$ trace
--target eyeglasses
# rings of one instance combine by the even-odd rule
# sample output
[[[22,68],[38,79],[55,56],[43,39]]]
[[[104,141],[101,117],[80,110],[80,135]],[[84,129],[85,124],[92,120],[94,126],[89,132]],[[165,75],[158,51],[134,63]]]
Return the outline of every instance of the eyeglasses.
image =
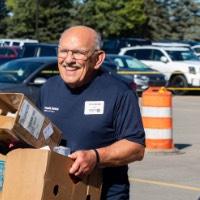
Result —
[[[63,59],[67,57],[69,54],[70,53],[73,58],[77,60],[81,60],[85,61],[89,59],[96,51],[97,51],[99,50],[94,50],[89,56],[89,52],[91,51],[77,50],[71,50],[63,48],[60,45],[58,48],[58,57],[63,58]]]

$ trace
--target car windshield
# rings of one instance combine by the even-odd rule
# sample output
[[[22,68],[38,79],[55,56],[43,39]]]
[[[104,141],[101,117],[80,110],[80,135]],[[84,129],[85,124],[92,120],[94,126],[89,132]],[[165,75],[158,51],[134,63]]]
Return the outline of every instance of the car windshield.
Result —
[[[21,83],[32,73],[38,68],[44,64],[43,62],[39,62],[21,61],[17,61],[17,60],[15,61],[8,62],[6,63],[1,65],[0,68],[0,82],[7,83]]]
[[[178,51],[172,50],[174,51],[168,50],[167,51],[167,52],[172,60],[175,61],[185,61],[190,60],[195,61],[199,61],[199,58],[191,51],[187,51],[189,50],[185,51],[180,51],[176,50]]]
[[[7,51],[5,48],[0,48],[0,55],[6,55]]]
[[[200,47],[196,47],[193,49],[196,53],[200,53]]]
[[[143,63],[136,59],[132,58],[127,58],[113,57],[112,59],[115,64],[120,68],[118,69],[124,69],[139,70],[144,71],[150,68]]]

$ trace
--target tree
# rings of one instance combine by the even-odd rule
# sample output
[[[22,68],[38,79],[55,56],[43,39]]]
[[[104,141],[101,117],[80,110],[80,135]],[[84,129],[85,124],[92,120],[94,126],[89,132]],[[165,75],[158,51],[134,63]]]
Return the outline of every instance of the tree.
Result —
[[[200,39],[200,31],[199,24],[200,26],[199,17],[199,5],[193,1],[189,0],[145,0],[145,9],[148,16],[148,26],[150,33],[150,37],[155,40],[165,39],[180,40],[185,40]]]
[[[10,9],[13,9],[15,6],[15,2],[17,1],[13,0],[6,0],[7,7]]]
[[[127,36],[142,36],[146,34],[146,32],[143,28],[145,24],[147,18],[144,13],[144,5],[143,0],[131,0],[127,1],[121,0],[95,0],[97,1],[91,0],[86,0],[81,3],[76,3],[76,11],[74,11],[73,19],[72,24],[82,24],[90,26],[98,30],[104,37]]]
[[[168,20],[169,16],[168,17],[169,13],[165,10],[167,9],[160,3],[156,3],[156,1],[154,0],[145,0],[145,10],[146,14],[148,17],[148,28],[150,33],[149,36],[152,39],[162,39],[163,36],[166,37],[171,33],[171,28]]]
[[[72,6],[72,0],[63,0],[51,1],[43,0],[41,1],[37,0],[31,1],[33,0],[17,0],[13,9],[13,15],[14,16],[10,17],[8,30],[7,35],[9,37],[29,38],[38,39],[44,42],[53,42],[57,41],[59,37],[61,32],[68,26],[70,17],[70,13],[69,11]]]
[[[6,26],[7,28],[6,23],[6,19],[7,11],[6,7],[5,0],[0,0],[0,36],[3,36],[4,35],[6,31]]]
[[[182,0],[181,2],[182,4],[179,3],[179,7],[178,5],[173,11],[174,18],[170,21],[172,21],[172,27],[175,33],[176,31],[177,33],[177,37],[183,40],[199,40],[200,38],[200,17],[198,12],[200,7],[195,3],[189,0]]]

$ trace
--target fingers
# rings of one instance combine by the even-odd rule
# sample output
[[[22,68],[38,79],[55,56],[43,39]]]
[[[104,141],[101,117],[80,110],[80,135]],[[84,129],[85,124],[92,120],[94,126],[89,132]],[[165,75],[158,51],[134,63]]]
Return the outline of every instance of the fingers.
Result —
[[[72,160],[76,160],[77,156],[75,151],[74,153],[68,155],[68,158],[69,156]]]
[[[76,153],[72,154],[68,156],[73,159],[74,161],[75,159],[75,161],[69,171],[70,174],[73,174],[77,176],[79,171],[80,165],[79,161],[77,159]]]
[[[86,170],[82,168],[81,167],[80,165],[78,169],[77,167],[77,171],[74,172],[74,175],[81,178],[85,175],[88,174]]]
[[[69,168],[69,173],[74,175],[77,176],[81,177],[81,176],[89,174],[94,168],[96,164],[96,156],[93,150],[90,150],[86,151],[78,151],[68,156],[74,160],[74,162],[70,169]]]
[[[78,171],[80,167],[80,165],[78,161],[77,160],[77,153],[75,153],[77,152],[73,153],[67,156],[69,157],[73,160],[75,161],[69,170],[69,172],[70,174],[74,174],[75,175]]]

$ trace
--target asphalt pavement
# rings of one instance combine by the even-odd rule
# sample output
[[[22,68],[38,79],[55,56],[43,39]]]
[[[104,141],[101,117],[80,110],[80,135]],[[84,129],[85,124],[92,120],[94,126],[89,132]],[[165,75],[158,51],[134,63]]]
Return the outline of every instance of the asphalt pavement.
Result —
[[[134,162],[129,165],[129,176],[131,188],[130,193],[130,200],[200,200],[200,95],[193,96],[188,95],[188,96],[172,96],[173,106],[172,105],[173,118],[173,143],[176,148],[176,151],[168,152],[158,152],[150,151],[146,152],[143,160],[139,162]]]

